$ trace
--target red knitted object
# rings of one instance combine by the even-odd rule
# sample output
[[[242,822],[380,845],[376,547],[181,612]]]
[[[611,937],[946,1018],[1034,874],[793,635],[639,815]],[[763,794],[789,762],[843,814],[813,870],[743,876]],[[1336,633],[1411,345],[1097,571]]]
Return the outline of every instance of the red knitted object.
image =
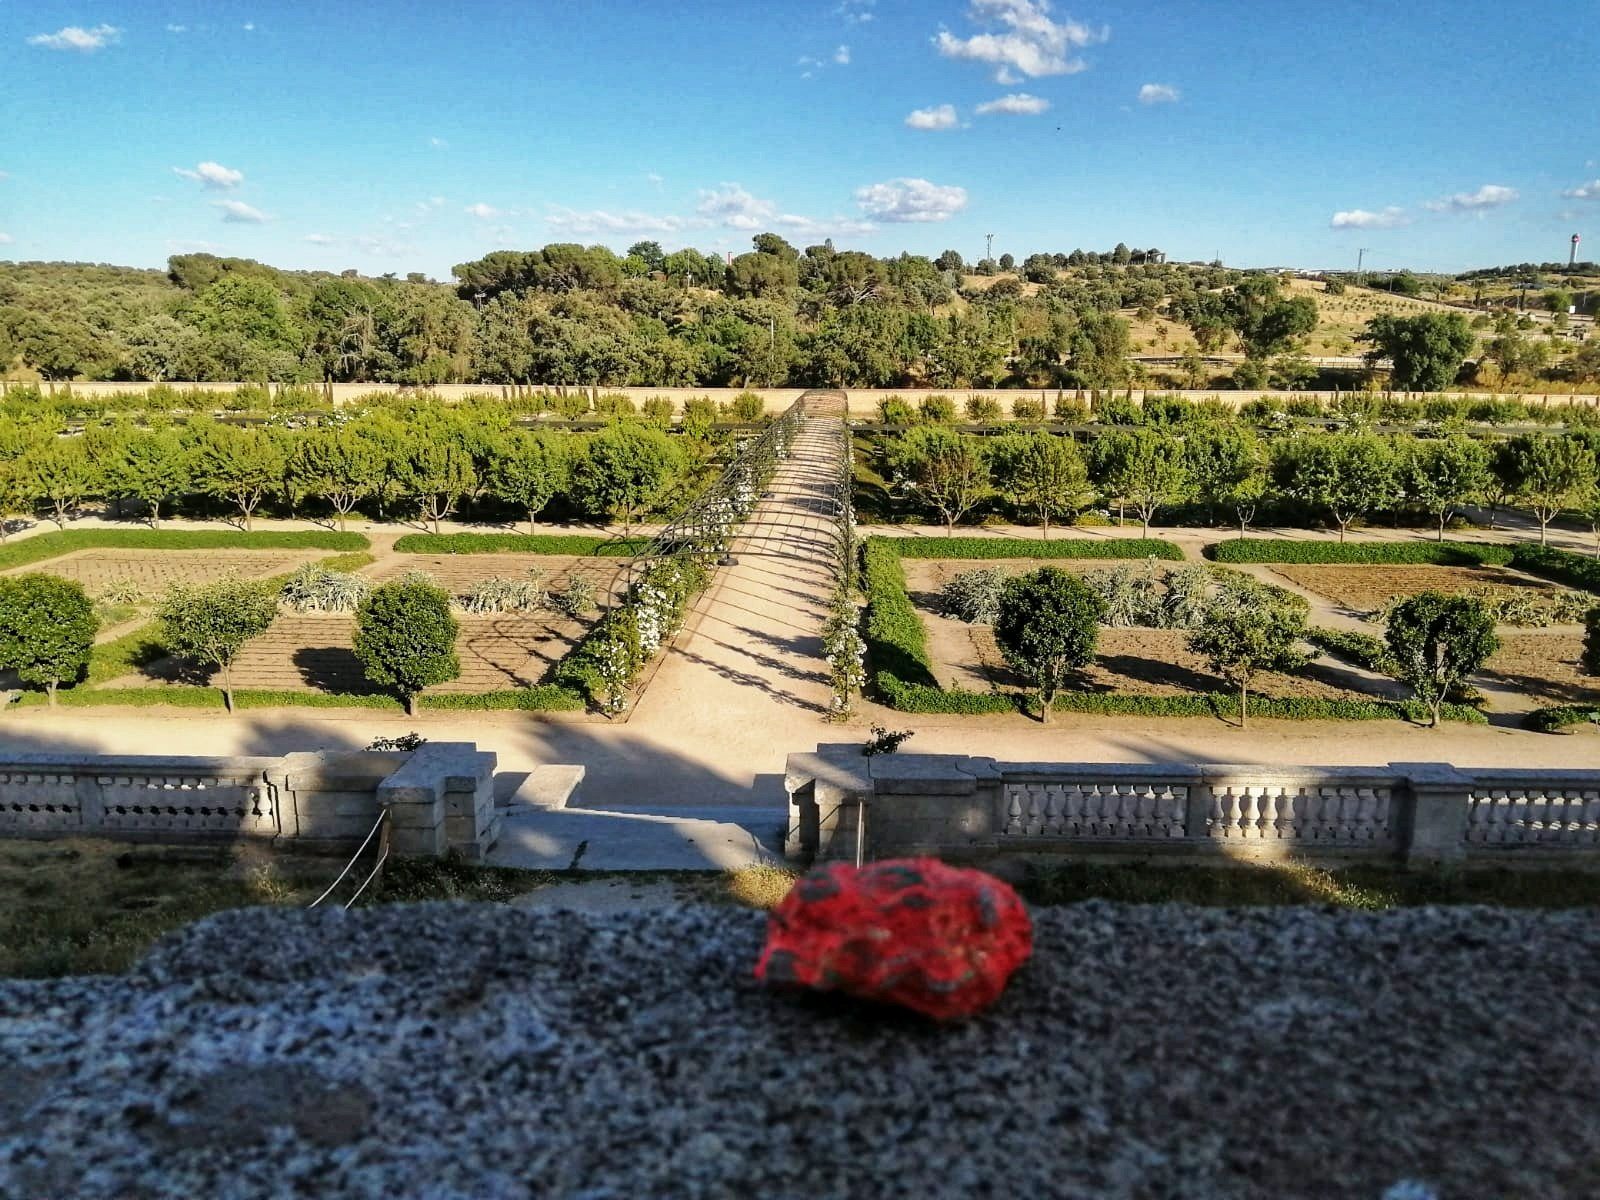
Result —
[[[858,869],[843,863],[818,867],[802,878],[771,914],[765,946],[755,970],[756,978],[770,984],[843,991],[863,998],[899,1004],[936,1019],[963,1018],[981,1011],[997,1000],[1012,972],[1032,954],[1032,925],[1027,910],[1011,886],[981,871],[950,867],[934,858],[883,860]]]

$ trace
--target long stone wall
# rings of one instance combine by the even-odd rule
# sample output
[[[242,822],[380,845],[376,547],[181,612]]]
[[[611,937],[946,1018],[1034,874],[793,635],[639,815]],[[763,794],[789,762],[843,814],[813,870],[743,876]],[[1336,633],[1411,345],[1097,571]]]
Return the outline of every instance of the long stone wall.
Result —
[[[1600,771],[1471,770],[1430,763],[1338,768],[1211,764],[1002,763],[989,758],[901,754],[864,758],[858,745],[832,745],[789,757],[786,780],[789,802],[788,854],[793,858],[881,858],[922,853],[973,859],[1012,854],[1055,854],[1178,859],[1190,861],[1301,859],[1316,861],[1382,861],[1419,865],[1556,862],[1600,865]]]
[[[296,753],[278,757],[199,757],[20,754],[0,760],[0,837],[101,837],[128,841],[218,843],[244,838],[265,840],[286,849],[339,851],[361,843],[385,810],[390,816],[390,847],[400,855],[439,855],[451,851],[473,861],[483,858],[499,834],[493,799],[495,756],[466,743],[428,743],[411,752],[338,752]]]

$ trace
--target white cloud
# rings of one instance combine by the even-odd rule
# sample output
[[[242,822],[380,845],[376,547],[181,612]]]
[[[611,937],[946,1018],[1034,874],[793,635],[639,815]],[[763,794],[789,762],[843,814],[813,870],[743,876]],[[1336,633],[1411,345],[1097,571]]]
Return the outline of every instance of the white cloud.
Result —
[[[654,172],[648,172],[645,177],[648,182],[657,188],[661,187],[664,182],[664,177],[658,173]]]
[[[0,182],[7,182],[10,178],[9,172],[4,171],[0,171]]]
[[[1138,100],[1140,104],[1149,105],[1178,102],[1181,94],[1178,89],[1170,85],[1153,83],[1147,83],[1142,85],[1138,93]]]
[[[989,31],[961,39],[942,29],[933,40],[938,52],[945,57],[988,64],[996,67],[996,79],[1004,85],[1020,82],[1019,76],[1035,77],[1077,73],[1088,65],[1072,51],[1108,40],[1109,29],[1097,29],[1071,21],[1058,22],[1052,19],[1050,0],[972,0],[968,16],[974,24]]]
[[[958,115],[954,105],[944,104],[938,106],[915,110],[905,118],[904,123],[909,128],[921,130],[946,130],[958,126]]]
[[[165,244],[168,250],[173,253],[214,253],[224,248],[221,244],[204,240],[167,239]]]
[[[188,26],[180,24],[167,24],[165,27],[167,32],[174,34],[185,34],[188,30]]]
[[[961,187],[937,185],[923,179],[900,178],[857,188],[855,197],[862,210],[870,217],[893,223],[944,221],[967,206],[967,191]]]
[[[505,215],[503,211],[483,202],[478,202],[466,207],[463,211],[467,214],[483,220],[493,219]]]
[[[246,223],[259,224],[269,220],[268,216],[256,208],[237,200],[215,201],[213,206],[223,210],[223,221],[230,223]]]
[[[0,232],[0,245],[8,245],[13,243],[14,239],[8,233]]]
[[[242,27],[243,31],[248,32],[252,32],[257,28],[253,22],[245,22]]]
[[[757,198],[737,183],[722,183],[718,188],[699,192],[701,199],[695,210],[699,215],[733,229],[751,231],[761,229],[776,213],[776,207],[772,202]]]
[[[101,24],[90,28],[68,26],[52,34],[39,34],[27,38],[27,44],[53,50],[91,53],[120,40],[122,30],[108,24]]]
[[[1410,219],[1401,207],[1389,206],[1378,212],[1359,209],[1335,212],[1330,222],[1330,227],[1336,229],[1388,229],[1401,227],[1410,224]]]
[[[1582,184],[1574,188],[1563,191],[1562,196],[1567,198],[1585,200],[1600,200],[1600,178],[1590,182]],[[4,178],[3,173],[0,173],[0,178]]]
[[[849,46],[841,44],[835,50],[832,57],[835,64],[840,65],[848,65],[851,60],[851,54]]]
[[[443,149],[448,148],[449,144],[447,140],[436,136],[428,138],[430,147],[437,149]]]
[[[1016,93],[977,105],[976,112],[981,115],[997,114],[1020,115],[1036,115],[1047,111],[1051,106],[1048,100],[1025,93]]]
[[[313,233],[305,236],[303,240],[308,243],[320,246],[330,246],[336,244],[338,239],[331,235],[317,233]]]
[[[1513,188],[1493,184],[1480,187],[1475,193],[1459,193],[1425,204],[1426,209],[1437,212],[1470,212],[1481,211],[1510,204],[1519,198],[1519,193]]]
[[[200,162],[194,170],[175,167],[174,172],[185,178],[212,189],[229,190],[238,186],[244,179],[243,173],[212,161]]]
[[[817,219],[795,214],[780,214],[771,221],[773,226],[797,237],[806,238],[847,237],[869,234],[878,228],[871,222],[852,218],[836,216],[828,219]]]
[[[835,15],[839,16],[848,24],[863,24],[871,22],[875,14],[871,11],[877,0],[842,0],[834,10]]]
[[[684,218],[673,215],[659,215],[631,210],[615,212],[604,210],[579,211],[556,206],[544,218],[548,229],[569,234],[588,236],[612,233],[673,233],[684,229],[691,223]]]

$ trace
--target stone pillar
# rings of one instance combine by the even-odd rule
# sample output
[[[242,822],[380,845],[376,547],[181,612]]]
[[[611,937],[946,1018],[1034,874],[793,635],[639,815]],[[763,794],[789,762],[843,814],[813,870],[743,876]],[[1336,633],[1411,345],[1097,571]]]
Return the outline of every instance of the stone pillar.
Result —
[[[816,751],[788,755],[784,785],[789,798],[785,853],[790,860],[853,859],[859,804],[872,801],[873,786],[868,767],[871,760],[862,755],[860,744],[820,745]]]
[[[493,801],[494,754],[480,751],[471,743],[427,743],[411,754],[410,759],[377,787],[378,803],[389,812],[391,852],[400,856],[441,856],[451,850],[473,862],[481,859],[492,845],[499,827]]]
[[[1464,859],[1471,777],[1449,765],[1433,763],[1411,764],[1390,764],[1391,770],[1405,779],[1408,801],[1400,816],[1400,848],[1406,866],[1425,868],[1458,863]]]

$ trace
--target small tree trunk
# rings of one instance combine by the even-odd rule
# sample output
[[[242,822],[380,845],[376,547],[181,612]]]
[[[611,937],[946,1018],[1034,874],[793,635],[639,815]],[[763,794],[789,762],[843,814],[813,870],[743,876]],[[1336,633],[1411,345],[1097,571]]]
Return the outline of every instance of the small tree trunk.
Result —
[[[1240,723],[1242,729],[1248,727],[1248,685],[1242,682],[1240,688]]]
[[[412,692],[404,697],[405,708],[408,716],[414,717],[418,716],[418,695]]]
[[[1241,514],[1239,521],[1239,539],[1242,540],[1246,537],[1246,521]]]
[[[151,511],[152,529],[160,529],[160,500],[155,500],[151,502]]]
[[[1444,693],[1442,692],[1430,702],[1430,721],[1429,728],[1435,728],[1439,725],[1442,706],[1444,702]]]
[[[1051,702],[1054,695],[1045,689],[1040,688],[1040,703],[1041,707],[1040,718],[1042,724],[1049,724],[1051,720]]]
[[[347,513],[342,508],[338,510],[338,526],[341,533],[346,530],[346,521]]]
[[[243,510],[245,532],[251,532],[253,529],[253,508]]]
[[[1447,514],[1441,513],[1439,523],[1437,540],[1441,543],[1445,540],[1445,527],[1447,519]]]
[[[1542,517],[1540,519],[1540,546],[1546,545],[1547,530],[1548,524],[1548,520]]]
[[[225,704],[225,710],[231,714],[234,710],[234,700],[231,682],[231,664],[225,662],[222,667],[224,700]]]
[[[46,685],[48,703],[49,707],[56,707],[57,701],[57,691],[58,681],[54,680],[49,680]]]
[[[536,515],[534,510],[529,509],[527,513],[528,527],[530,536],[534,535],[536,531],[536,524],[535,519]]]

